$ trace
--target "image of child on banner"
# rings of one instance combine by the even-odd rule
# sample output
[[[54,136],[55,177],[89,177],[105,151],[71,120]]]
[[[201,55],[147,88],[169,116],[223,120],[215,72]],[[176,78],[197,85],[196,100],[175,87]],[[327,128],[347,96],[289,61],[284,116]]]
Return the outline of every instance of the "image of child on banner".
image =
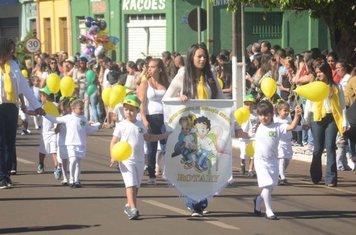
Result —
[[[195,165],[197,170],[201,172],[204,171],[208,170],[209,166],[209,164],[208,160],[212,161],[211,162],[211,165],[215,165],[217,156],[217,151],[215,143],[214,144],[215,139],[215,135],[212,133],[210,133],[211,128],[211,124],[210,120],[206,117],[205,116],[201,116],[194,120],[194,126],[196,130],[197,140],[196,153],[194,154],[196,162]]]
[[[175,143],[174,151],[171,156],[174,157],[181,155],[182,155],[181,163],[184,164],[184,168],[186,169],[190,169],[192,167],[193,163],[193,158],[194,146],[196,146],[196,137],[194,133],[192,131],[194,123],[193,122],[194,116],[192,115],[186,115],[188,116],[183,116],[179,119],[179,123],[181,127],[181,131],[178,136],[178,140],[176,144]]]

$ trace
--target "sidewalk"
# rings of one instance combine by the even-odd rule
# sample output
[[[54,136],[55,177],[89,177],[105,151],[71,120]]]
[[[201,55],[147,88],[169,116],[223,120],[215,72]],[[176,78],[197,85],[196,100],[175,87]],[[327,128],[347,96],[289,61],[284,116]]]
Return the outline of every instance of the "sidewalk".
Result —
[[[304,148],[303,147],[293,146],[293,150],[294,154],[293,155],[293,159],[296,160],[310,163],[312,159],[312,154],[305,154]],[[239,142],[237,138],[233,138],[232,140],[233,152],[238,152],[238,158],[240,153],[239,148],[240,150]],[[348,158],[348,165],[353,169],[355,169],[355,164],[352,160]],[[324,153],[322,157],[322,164],[325,165],[326,165],[326,154]]]

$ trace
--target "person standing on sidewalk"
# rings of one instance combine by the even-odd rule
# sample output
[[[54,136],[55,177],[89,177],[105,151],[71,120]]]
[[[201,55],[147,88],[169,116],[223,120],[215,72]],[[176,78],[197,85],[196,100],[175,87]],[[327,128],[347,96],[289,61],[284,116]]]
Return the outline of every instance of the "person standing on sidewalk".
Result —
[[[19,95],[22,94],[27,98],[30,104],[35,110],[37,114],[41,115],[45,114],[40,104],[34,95],[28,84],[28,81],[23,76],[17,62],[12,59],[15,49],[15,44],[11,39],[5,38],[0,38],[0,189],[9,188],[12,186],[12,182],[10,178],[10,173],[12,161],[12,157],[14,156],[16,149],[16,137],[18,114],[18,105]]]
[[[164,122],[162,98],[164,95],[169,85],[168,78],[163,61],[160,59],[153,59],[149,61],[148,67],[147,79],[141,82],[138,91],[138,97],[142,102],[140,107],[141,117],[146,129],[148,130],[148,133],[155,134],[160,134],[165,132],[165,127]],[[156,184],[156,176],[160,172],[155,170],[157,161],[156,160],[158,142],[147,142],[148,169],[149,177],[148,184]],[[162,159],[165,152],[166,140],[159,141],[161,148],[160,154],[157,159]]]
[[[313,64],[318,81],[322,81],[328,85],[330,89],[328,97],[321,101],[317,102],[313,102],[307,100],[305,112],[306,114],[306,120],[310,125],[314,141],[313,159],[312,160],[310,170],[311,179],[314,184],[318,184],[322,179],[322,163],[321,159],[324,148],[326,148],[327,156],[327,162],[325,180],[325,185],[329,187],[337,187],[336,147],[336,137],[338,132],[342,133],[346,131],[349,124],[346,118],[346,109],[343,89],[340,85],[336,85],[333,80],[331,68],[327,63],[322,60],[315,60]]]

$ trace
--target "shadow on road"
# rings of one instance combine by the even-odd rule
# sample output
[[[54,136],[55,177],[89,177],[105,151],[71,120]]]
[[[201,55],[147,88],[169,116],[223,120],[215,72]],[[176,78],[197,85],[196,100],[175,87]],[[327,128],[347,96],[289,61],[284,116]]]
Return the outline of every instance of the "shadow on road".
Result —
[[[71,230],[84,229],[92,227],[97,227],[102,225],[56,225],[54,226],[42,226],[26,227],[22,227],[6,228],[0,229],[0,234],[7,233],[12,234],[10,233],[16,234],[20,233],[37,232],[55,231],[62,230]]]

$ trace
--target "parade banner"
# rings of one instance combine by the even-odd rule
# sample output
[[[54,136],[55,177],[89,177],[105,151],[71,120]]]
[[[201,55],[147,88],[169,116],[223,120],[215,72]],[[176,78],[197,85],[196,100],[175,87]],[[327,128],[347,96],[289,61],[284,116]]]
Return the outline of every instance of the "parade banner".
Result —
[[[165,169],[164,174],[168,181],[181,193],[196,201],[213,196],[222,190],[232,178],[232,143],[231,136],[233,128],[231,119],[232,113],[233,102],[229,100],[191,100],[185,103],[175,100],[164,101],[164,113],[167,130],[172,131],[167,141],[167,146],[165,158]]]

